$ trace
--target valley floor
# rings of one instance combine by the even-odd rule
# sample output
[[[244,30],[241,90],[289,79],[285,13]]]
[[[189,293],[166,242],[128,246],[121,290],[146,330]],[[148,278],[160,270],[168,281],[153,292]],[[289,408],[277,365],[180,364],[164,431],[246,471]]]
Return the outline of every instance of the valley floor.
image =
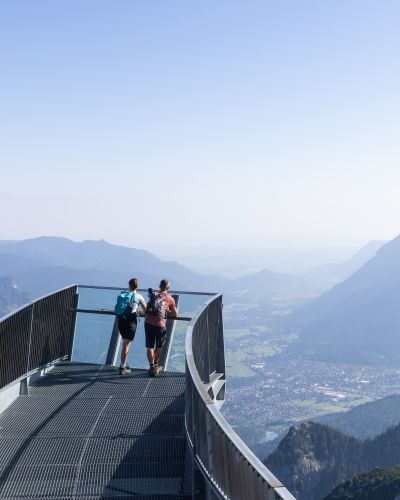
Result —
[[[363,403],[393,394],[400,393],[400,369],[351,365],[312,361],[301,359],[288,359],[278,355],[267,358],[262,355],[255,357],[251,368],[253,377],[228,376],[226,400],[223,409],[224,415],[246,441],[263,459],[271,451],[267,442],[275,438],[289,426],[304,420],[311,419],[327,414],[346,411]],[[229,365],[229,351],[227,355]],[[267,445],[259,447],[263,443]]]

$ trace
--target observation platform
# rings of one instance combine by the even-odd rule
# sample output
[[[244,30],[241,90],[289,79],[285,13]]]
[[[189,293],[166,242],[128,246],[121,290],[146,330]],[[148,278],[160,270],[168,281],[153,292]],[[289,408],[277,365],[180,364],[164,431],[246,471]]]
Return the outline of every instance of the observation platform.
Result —
[[[184,374],[164,373],[155,378],[149,378],[146,370],[134,370],[132,374],[120,375],[116,367],[63,362],[30,386],[30,396],[20,396],[0,417],[0,498],[9,499],[82,499],[116,498],[187,500],[192,497],[183,495],[185,482],[186,442],[184,430]]]
[[[147,500],[296,500],[285,487],[247,447],[219,412],[225,397],[225,359],[221,294],[189,292],[173,292],[179,307],[179,318],[168,319],[166,340],[159,360],[166,370],[156,377],[149,377],[144,346],[143,321],[139,327],[128,357],[129,365],[138,367],[130,374],[120,375],[118,368],[121,341],[113,308],[119,288],[82,285],[72,285],[28,304],[0,319],[0,499],[51,499],[76,500],[105,498]]]

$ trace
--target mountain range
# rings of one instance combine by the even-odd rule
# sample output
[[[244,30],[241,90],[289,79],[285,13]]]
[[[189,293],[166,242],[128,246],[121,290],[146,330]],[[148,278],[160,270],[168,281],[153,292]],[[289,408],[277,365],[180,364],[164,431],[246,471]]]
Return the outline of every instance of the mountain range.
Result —
[[[319,500],[327,495],[337,486],[351,477],[378,467],[386,468],[395,466],[400,463],[400,424],[389,429],[372,440],[362,441],[348,436],[328,426],[313,422],[307,422],[291,428],[276,450],[267,458],[266,465],[285,485],[294,494],[298,500]]]
[[[400,465],[395,467],[383,469],[381,468],[376,468],[372,470],[354,477],[346,481],[337,487],[327,496],[322,500],[400,500]]]
[[[0,240],[0,276],[11,276],[19,283],[20,287],[34,297],[48,292],[74,282],[108,286],[124,286],[129,277],[136,275],[141,277],[141,287],[156,286],[161,276],[167,276],[171,279],[173,288],[202,291],[223,291],[228,300],[232,297],[245,297],[250,301],[254,298],[261,301],[271,292],[291,289],[294,295],[315,295],[318,288],[314,276],[310,275],[301,276],[274,272],[264,269],[254,274],[235,279],[231,279],[213,274],[200,274],[174,261],[163,261],[149,251],[111,244],[103,240],[76,242],[66,238],[45,236],[36,238],[18,241]],[[360,266],[370,255],[375,243],[371,243],[350,260],[353,266]],[[346,260],[342,265],[348,269],[350,264]]]
[[[397,363],[400,359],[400,309],[398,305],[400,294],[400,236],[380,247],[374,257],[348,278],[305,306],[296,316],[300,333],[298,341],[292,344],[291,348],[311,358],[327,361],[365,363]]]
[[[343,281],[349,277],[375,256],[378,250],[388,242],[384,240],[372,240],[362,247],[362,248],[349,258],[342,262],[327,264],[311,268],[307,274],[310,276],[314,276],[320,279],[328,280],[334,284]]]
[[[156,287],[162,277],[167,276],[171,279],[173,288],[178,289],[213,291],[215,287],[220,288],[224,282],[217,277],[201,275],[175,262],[166,262],[147,251],[110,244],[104,241],[85,241],[78,243],[65,238],[53,237],[40,237],[32,239],[0,244],[0,276],[5,274],[14,278],[24,290],[34,297],[67,285],[71,283],[124,287],[131,276],[139,276],[141,280],[141,287]]]
[[[359,439],[371,439],[382,433],[387,429],[400,423],[400,394],[393,394],[380,399],[362,404],[345,412],[330,413],[313,419],[314,422],[327,425],[351,437]],[[287,435],[288,429],[281,431],[277,438],[272,440],[254,445],[252,448],[256,455],[263,459],[275,451],[282,440]]]
[[[111,244],[103,240],[76,242],[61,237],[41,237],[20,241],[0,241],[0,276],[8,276],[15,280],[19,288],[34,298],[72,283],[124,287],[131,276],[139,276],[142,288],[157,287],[161,277],[167,277],[171,280],[172,288],[202,291],[220,291],[224,293],[226,303],[236,302],[264,304],[266,311],[273,308],[277,300],[288,301],[288,297],[312,286],[309,277],[262,270],[255,274],[235,279],[214,275],[200,274],[174,261],[163,261],[148,251]],[[400,358],[400,311],[397,304],[400,291],[400,237],[381,246],[382,242],[372,242],[342,265],[348,272],[368,260],[364,265],[343,282],[338,284],[314,300],[302,298],[295,303],[295,307],[308,303],[287,320],[298,329],[299,339],[288,347],[288,356],[293,353],[327,361],[380,363],[398,362]],[[370,258],[378,247],[376,255]]]
[[[0,277],[0,316],[6,315],[22,305],[29,301],[29,295],[19,290],[14,280],[8,277]]]
[[[93,241],[74,242],[66,238],[56,237],[41,237],[20,241],[0,241],[0,275],[12,276],[24,290],[34,297],[73,283],[109,286],[125,286],[128,279],[133,276],[140,276],[142,288],[157,286],[161,277],[166,276],[170,278],[174,289],[180,289],[202,291],[223,291],[228,301],[232,297],[246,295],[250,298],[263,299],[265,295],[275,290],[280,290],[295,286],[300,281],[298,276],[264,270],[242,278],[232,279],[216,275],[207,275],[198,273],[174,261],[163,261],[148,251],[111,244],[103,240]]]

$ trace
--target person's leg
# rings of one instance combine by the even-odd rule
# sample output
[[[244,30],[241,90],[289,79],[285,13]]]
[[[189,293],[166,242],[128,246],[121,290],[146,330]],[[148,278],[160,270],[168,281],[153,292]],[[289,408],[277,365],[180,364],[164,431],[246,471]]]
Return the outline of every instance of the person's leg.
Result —
[[[151,348],[148,348],[147,351],[147,358],[149,362],[150,365],[153,365],[155,361],[154,362],[155,356],[155,350]]]
[[[145,333],[147,353],[147,358],[149,362],[149,375],[153,375],[154,357],[154,351],[156,339],[154,331],[154,326],[147,323],[145,323]]]
[[[123,341],[121,351],[121,366],[123,369],[126,365],[126,362],[131,341],[127,339],[123,339]]]
[[[156,348],[154,351],[154,355],[153,357],[154,361],[152,361],[156,364],[157,364],[161,354],[162,350],[161,348]]]
[[[118,327],[123,340],[121,351],[121,356],[120,373],[125,374],[129,373],[133,370],[127,367],[126,362],[130,346],[134,338],[136,332],[137,322],[136,318],[126,319],[122,318],[118,320]]]
[[[158,361],[161,355],[166,336],[166,329],[164,328],[159,328],[156,338],[156,347],[155,351],[154,356],[155,374],[159,374],[163,370],[163,366],[158,364]]]

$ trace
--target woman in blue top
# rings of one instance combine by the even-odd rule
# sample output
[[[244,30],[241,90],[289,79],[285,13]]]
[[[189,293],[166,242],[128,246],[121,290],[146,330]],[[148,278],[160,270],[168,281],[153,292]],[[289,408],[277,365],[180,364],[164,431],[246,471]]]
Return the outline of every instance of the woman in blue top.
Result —
[[[136,291],[139,285],[139,280],[136,278],[132,278],[129,282],[129,290],[134,293],[130,305],[132,309],[132,314],[128,317],[130,318],[122,317],[118,319],[118,328],[123,341],[121,352],[121,363],[119,369],[120,374],[127,374],[132,372],[132,370],[126,363],[129,349],[136,333],[138,310],[140,305],[144,314],[146,310],[146,303],[142,295],[137,292]]]

